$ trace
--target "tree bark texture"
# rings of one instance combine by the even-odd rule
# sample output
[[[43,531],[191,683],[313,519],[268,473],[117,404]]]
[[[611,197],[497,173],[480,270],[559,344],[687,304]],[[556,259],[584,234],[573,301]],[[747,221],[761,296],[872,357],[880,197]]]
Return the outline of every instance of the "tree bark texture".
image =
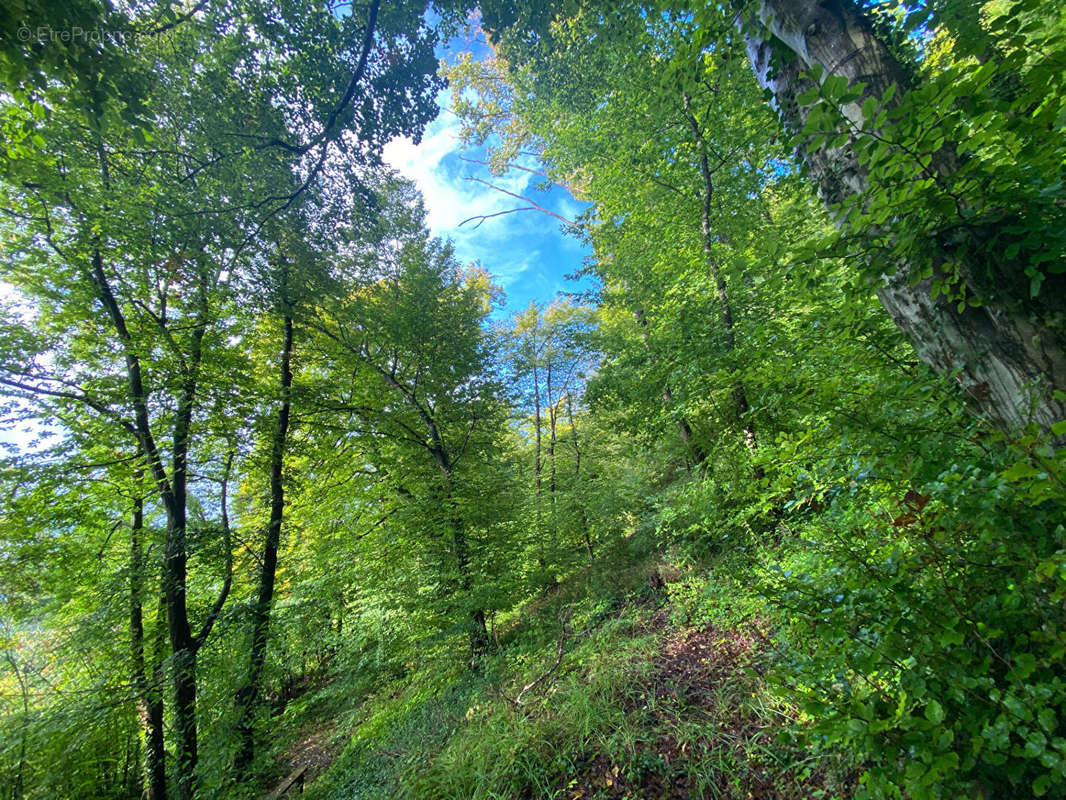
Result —
[[[1066,416],[1066,405],[1054,399],[1053,390],[1066,388],[1066,342],[1055,320],[1054,302],[1033,301],[1000,285],[987,285],[988,264],[974,263],[979,256],[970,256],[960,275],[968,290],[985,304],[959,310],[956,302],[944,296],[931,298],[931,277],[911,285],[907,263],[885,278],[877,296],[900,329],[910,338],[920,358],[941,374],[953,374],[979,410],[1008,433],[1016,433],[1032,422],[1043,432]],[[749,14],[739,17],[752,67],[761,86],[770,90],[784,125],[793,131],[801,130],[807,113],[795,98],[811,84],[802,74],[811,67],[821,67],[823,77],[844,76],[850,84],[865,83],[862,97],[840,108],[847,121],[863,125],[861,106],[866,97],[882,98],[889,86],[898,86],[894,99],[883,105],[896,106],[907,86],[907,72],[877,35],[859,5],[840,0],[758,0]],[[803,153],[823,201],[829,206],[868,191],[868,178],[850,144]],[[956,156],[950,143],[937,155],[935,167],[942,174],[950,172]],[[985,256],[1005,262],[1000,253]]]

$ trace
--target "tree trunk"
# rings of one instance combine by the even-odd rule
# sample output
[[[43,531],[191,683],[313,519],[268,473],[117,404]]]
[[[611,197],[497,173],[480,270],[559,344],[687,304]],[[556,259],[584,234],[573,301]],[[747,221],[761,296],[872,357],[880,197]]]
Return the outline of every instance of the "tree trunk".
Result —
[[[686,93],[683,97],[686,118],[698,152],[702,188],[701,221],[701,242],[704,261],[715,283],[716,295],[722,319],[722,325],[725,336],[727,355],[731,358],[736,342],[734,319],[725,279],[714,253],[714,236],[712,224],[712,207],[714,187],[705,141],[699,123],[690,111],[690,99]],[[735,375],[732,393],[737,421],[743,430],[746,447],[753,452],[758,448],[754,425],[748,416],[750,408],[743,382]],[[757,477],[761,477],[761,468],[756,467]],[[731,362],[730,369],[736,369]]]
[[[124,351],[128,395],[134,414],[132,429],[138,439],[149,471],[165,507],[167,518],[163,584],[167,607],[167,621],[171,644],[175,703],[174,718],[177,735],[175,774],[178,800],[191,800],[195,790],[195,772],[197,759],[196,704],[196,650],[198,645],[189,626],[186,591],[186,546],[187,500],[186,475],[189,432],[197,387],[196,376],[202,351],[201,346],[206,324],[206,308],[201,308],[200,318],[190,335],[191,349],[174,425],[171,476],[167,475],[151,426],[141,364],[123,314],[104,271],[101,253],[97,250],[93,253],[89,275],[108,314]]]
[[[471,594],[473,587],[469,561],[468,544],[461,514],[455,509],[451,499],[453,474],[453,465],[435,424],[430,417],[425,418],[432,445],[431,451],[442,477],[442,494],[441,503],[451,509],[448,516],[452,534],[452,541],[461,591],[466,595]],[[488,650],[490,640],[484,610],[478,606],[469,611],[469,638],[472,656],[476,660]]]
[[[160,587],[155,618],[155,631],[152,654],[152,669],[150,683],[149,705],[150,729],[152,740],[149,747],[162,756],[157,762],[161,791],[159,800],[163,800],[166,796],[164,721],[164,690],[167,634],[165,594]]]
[[[569,392],[566,397],[568,418],[575,458],[575,485],[581,486],[581,454],[579,438],[574,419],[572,398]],[[582,533],[590,561],[594,561],[594,551],[591,539],[587,516],[584,504],[580,500],[578,506]]]
[[[13,670],[19,686],[22,703],[22,717],[20,727],[20,740],[17,769],[15,777],[10,786],[10,797],[14,800],[22,800],[24,793],[24,789],[27,747],[30,719],[30,694],[23,673],[14,655],[14,650],[5,650],[4,656]]]
[[[151,677],[146,673],[146,662],[144,650],[143,610],[141,600],[144,567],[141,537],[143,530],[143,498],[137,495],[133,502],[130,543],[130,618],[131,680],[138,697],[139,714],[144,731],[145,745],[145,757],[144,770],[147,781],[147,800],[165,800],[166,792],[163,698],[154,673]]]
[[[185,547],[186,509],[183,501],[169,516],[167,526],[167,545],[165,587],[168,627],[171,645],[174,692],[174,719],[177,732],[177,800],[192,800],[196,789],[195,774],[198,756],[196,709],[197,689],[196,679],[197,659],[197,647],[192,635],[186,611],[186,556]]]
[[[468,595],[472,592],[472,583],[470,576],[469,558],[465,533],[460,519],[456,518],[453,522],[453,543],[460,580],[460,584],[464,593]],[[469,611],[469,639],[472,657],[476,660],[488,651],[490,640],[484,610],[478,606]]]
[[[547,569],[544,544],[544,528],[542,516],[541,498],[542,494],[542,415],[539,376],[537,363],[538,355],[535,338],[532,349],[532,371],[534,395],[535,456],[534,461],[534,512],[535,534],[537,541],[538,559],[538,566],[541,574],[539,580],[543,581]]]
[[[1066,388],[1066,340],[1053,322],[1054,308],[1043,309],[1021,293],[1014,297],[1005,286],[989,286],[977,277],[988,273],[988,265],[976,261],[983,257],[999,262],[1009,261],[1001,252],[965,255],[960,273],[968,291],[982,300],[983,306],[958,308],[957,303],[944,296],[930,297],[930,277],[911,286],[906,263],[886,278],[877,295],[897,325],[911,339],[920,358],[941,374],[953,374],[977,407],[1002,429],[1015,434],[1032,422],[1044,433],[1066,416],[1066,405],[1053,397],[1052,390]],[[896,106],[907,84],[907,73],[880,39],[858,5],[841,0],[759,0],[753,17],[740,20],[750,59],[759,83],[770,91],[785,126],[796,132],[803,127],[807,112],[795,99],[809,84],[800,74],[812,66],[822,67],[824,77],[842,75],[850,84],[865,83],[864,96],[840,109],[850,123],[863,124],[861,105],[867,97],[881,98],[890,86],[897,86],[896,96],[887,105]],[[803,154],[827,206],[867,192],[867,177],[849,143]],[[938,155],[936,169],[942,175],[951,171],[955,154],[949,143]]]
[[[546,388],[547,408],[549,419],[549,438],[548,449],[549,471],[549,513],[550,519],[549,540],[553,543],[557,540],[558,534],[557,528],[558,524],[556,500],[557,476],[555,452],[557,437],[557,411],[553,397],[552,384],[552,363],[549,355],[546,367]]]
[[[245,774],[254,757],[254,720],[260,694],[273,597],[284,508],[283,466],[290,416],[292,379],[291,358],[293,347],[293,318],[286,313],[283,320],[283,341],[280,376],[280,403],[271,448],[270,475],[270,515],[265,538],[257,601],[253,613],[249,666],[246,683],[238,694],[238,732],[240,740],[235,765],[240,774]]]
[[[196,769],[198,761],[197,722],[197,654],[201,643],[192,632],[187,607],[187,555],[188,455],[191,438],[191,425],[198,389],[198,371],[202,355],[202,344],[207,322],[206,291],[202,274],[198,288],[200,303],[196,322],[189,335],[188,364],[178,400],[173,431],[171,476],[169,497],[165,497],[167,508],[166,574],[165,586],[174,678],[175,702],[175,722],[178,732],[177,755],[177,800],[191,800],[196,792]]]

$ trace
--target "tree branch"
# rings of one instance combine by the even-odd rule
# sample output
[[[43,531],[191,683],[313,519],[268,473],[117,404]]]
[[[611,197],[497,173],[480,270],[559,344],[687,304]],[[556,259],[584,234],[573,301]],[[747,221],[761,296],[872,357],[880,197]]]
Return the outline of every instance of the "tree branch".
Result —
[[[532,209],[540,211],[561,221],[569,226],[575,226],[574,222],[540,205],[529,198],[510,191],[477,177],[469,177],[468,180],[484,185],[494,190],[529,204]],[[499,213],[495,214],[485,215],[487,218],[500,215]],[[511,211],[526,210],[528,209],[514,209]],[[470,219],[477,219],[476,215]]]

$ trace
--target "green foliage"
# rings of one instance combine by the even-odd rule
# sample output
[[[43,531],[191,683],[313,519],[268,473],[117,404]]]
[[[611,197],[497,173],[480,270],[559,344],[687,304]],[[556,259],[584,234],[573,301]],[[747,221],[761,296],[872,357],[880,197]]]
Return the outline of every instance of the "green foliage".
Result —
[[[1059,67],[1065,42],[1062,15],[1042,2],[994,4],[963,14],[950,3],[934,4],[936,17],[950,26],[939,34],[940,49],[921,62],[920,79],[908,86],[891,85],[880,97],[869,93],[865,83],[850,85],[842,75],[823,75],[819,66],[809,73],[814,86],[796,96],[807,118],[798,138],[808,152],[825,156],[845,148],[855,157],[864,187],[863,193],[826,197],[842,232],[835,252],[862,253],[865,278],[874,285],[904,264],[911,285],[927,280],[931,298],[945,297],[962,314],[967,308],[994,307],[1041,329],[1041,341],[1059,341],[1064,333],[1060,311],[1066,252],[1063,231],[1062,135],[1064,90]],[[921,9],[908,24],[921,25],[929,9]]]
[[[1,424],[33,439],[0,461],[0,798],[255,797],[270,791],[296,750],[316,736],[337,755],[310,798],[647,796],[675,785],[695,796],[1009,797],[1066,795],[1066,527],[1066,421],[1044,419],[1009,438],[969,411],[954,382],[976,394],[936,330],[912,346],[872,296],[898,273],[959,313],[991,308],[979,345],[994,357],[1001,328],[1022,330],[1019,346],[1060,370],[1065,232],[1063,11],[1042,1],[842,5],[896,62],[895,86],[876,96],[815,64],[794,104],[811,170],[840,165],[839,185],[818,204],[752,74],[741,29],[720,8],[593,1],[486,4],[493,57],[445,65],[466,140],[489,148],[489,170],[532,169],[589,206],[569,231],[590,244],[591,306],[558,299],[496,321],[500,292],[484,266],[458,264],[451,243],[431,236],[416,189],[380,167],[381,147],[398,135],[416,139],[435,111],[435,27],[424,3],[357,3],[344,14],[318,3],[100,6],[29,1],[4,10],[0,47],[5,321],[0,326]],[[18,25],[137,32],[126,39],[12,40]],[[292,330],[291,388],[278,379],[285,331]],[[232,766],[249,730],[260,747],[250,768]],[[158,736],[167,779],[149,788]],[[249,695],[249,659],[264,657],[260,685]],[[463,4],[443,4],[452,25]]]
[[[894,796],[897,785],[912,797],[973,796],[979,792],[1053,794],[1063,791],[1061,710],[1066,697],[1059,669],[1066,644],[1060,627],[1063,592],[1063,530],[1058,512],[1061,496],[1028,500],[1022,460],[1009,465],[954,465],[917,488],[904,492],[900,483],[873,479],[826,499],[826,511],[795,527],[790,554],[767,577],[762,588],[789,614],[788,644],[778,671],[780,683],[804,699],[819,746],[842,747],[871,766],[864,779],[866,797]],[[1047,466],[1051,480],[1060,480],[1062,465]]]

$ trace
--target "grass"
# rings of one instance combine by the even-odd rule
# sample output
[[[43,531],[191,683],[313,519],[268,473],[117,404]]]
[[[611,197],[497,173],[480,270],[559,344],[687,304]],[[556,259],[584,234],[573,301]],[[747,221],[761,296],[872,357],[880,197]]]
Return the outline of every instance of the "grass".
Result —
[[[788,798],[833,796],[831,773],[804,753],[796,738],[784,734],[796,723],[795,711],[770,694],[759,675],[768,652],[753,616],[755,605],[738,593],[738,565],[721,560],[711,571],[685,572],[652,555],[627,550],[593,568],[584,569],[498,624],[499,649],[475,673],[458,659],[439,656],[338,711],[337,724],[347,740],[327,772],[304,792],[308,800],[371,800],[390,798],[497,800],[525,798]],[[514,704],[524,685],[541,680]],[[564,654],[559,658],[560,635],[565,623]]]

